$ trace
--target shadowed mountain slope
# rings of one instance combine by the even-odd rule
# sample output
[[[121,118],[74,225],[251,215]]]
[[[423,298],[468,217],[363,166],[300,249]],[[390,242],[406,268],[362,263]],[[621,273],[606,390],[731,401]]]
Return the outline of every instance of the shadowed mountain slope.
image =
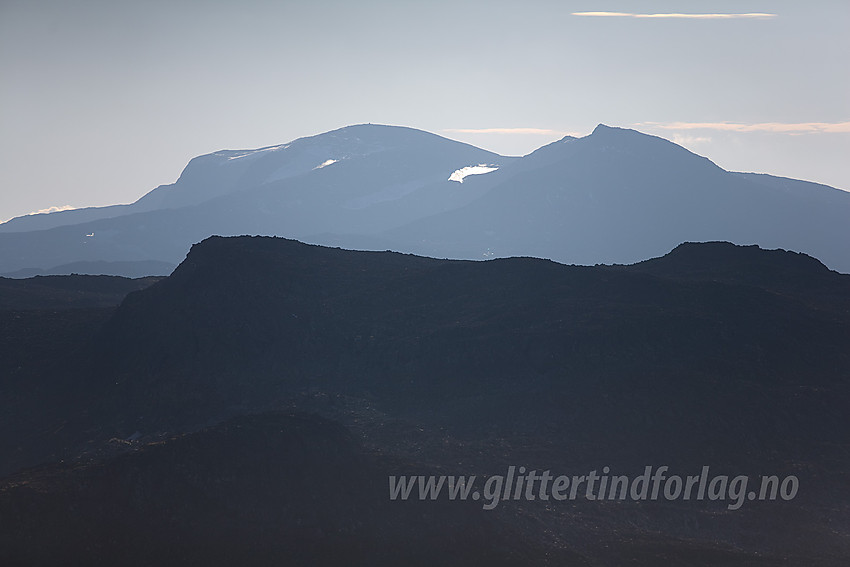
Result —
[[[26,279],[13,279],[0,277],[0,310],[63,309],[93,307],[113,307],[118,305],[128,293],[146,288],[162,278],[156,277],[148,277],[133,279],[117,276],[100,275],[94,276],[75,275],[63,276],[52,275],[50,276],[37,276]]]
[[[6,565],[234,565],[351,565],[511,565],[544,561],[543,552],[532,553],[503,530],[480,507],[470,503],[433,502],[426,506],[390,501],[386,495],[387,471],[409,470],[411,465],[364,452],[345,428],[317,417],[270,413],[239,418],[193,434],[171,438],[107,460],[38,469],[0,483],[0,559]]]
[[[664,257],[631,266],[576,267],[528,257],[479,262],[439,260],[387,252],[354,252],[265,237],[213,238],[198,243],[171,276],[126,297],[114,313],[89,333],[82,346],[53,367],[22,359],[14,381],[3,382],[3,447],[9,447],[6,473],[17,471],[0,498],[27,510],[39,497],[19,487],[46,477],[42,510],[54,510],[64,502],[110,501],[127,486],[147,486],[135,473],[149,466],[203,468],[194,485],[241,477],[229,468],[234,445],[256,446],[258,459],[279,445],[264,445],[264,425],[236,443],[212,441],[247,414],[292,411],[316,413],[350,431],[370,457],[352,457],[354,473],[380,454],[403,466],[377,469],[415,474],[503,474],[508,464],[572,475],[609,467],[613,474],[639,475],[647,465],[667,465],[678,474],[694,474],[705,464],[728,475],[797,475],[801,488],[797,498],[787,502],[745,502],[739,511],[728,510],[726,502],[505,502],[488,517],[495,525],[480,532],[481,541],[509,532],[506,547],[523,564],[537,564],[535,552],[549,553],[549,564],[720,565],[842,565],[850,553],[847,522],[850,382],[850,279],[801,254],[716,243],[682,245]],[[383,498],[377,503],[375,527],[391,521],[404,534],[425,513],[417,501],[398,520]],[[19,471],[22,467],[58,458],[79,459],[80,473]],[[465,525],[479,511],[447,506],[445,525]],[[318,492],[317,514],[327,513],[329,526],[348,518]],[[192,518],[203,504],[191,489],[173,504]],[[91,493],[73,493],[71,478],[91,479]],[[168,502],[169,484],[185,477],[163,474],[164,491],[153,502]],[[23,441],[43,451],[15,453]],[[110,522],[92,523],[99,538]],[[207,447],[194,462],[193,443]],[[275,498],[302,500],[283,489]],[[214,500],[230,497],[226,482]],[[102,485],[102,473],[119,484]],[[316,459],[336,459],[320,450]]]

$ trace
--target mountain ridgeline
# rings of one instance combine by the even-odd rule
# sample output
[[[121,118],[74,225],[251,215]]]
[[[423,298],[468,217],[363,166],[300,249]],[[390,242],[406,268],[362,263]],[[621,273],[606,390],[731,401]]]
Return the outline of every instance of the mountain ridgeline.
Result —
[[[466,259],[531,256],[569,264],[633,263],[662,255],[682,242],[721,241],[798,251],[816,257],[832,269],[850,273],[850,193],[818,184],[769,176],[729,172],[671,142],[631,130],[599,126],[585,138],[566,137],[523,157],[507,157],[414,129],[374,125],[357,125],[259,150],[221,151],[192,159],[176,183],[158,187],[132,204],[20,217],[0,225],[0,273],[14,276],[80,271],[132,276],[164,274],[185,257],[190,245],[212,235],[271,235],[351,249],[388,250],[445,258]],[[488,166],[464,177],[465,167]]]
[[[33,291],[28,311],[1,311],[10,336],[25,328],[53,350],[16,356],[0,385],[0,449],[6,457],[0,483],[0,559],[45,566],[75,553],[86,539],[90,564],[178,563],[187,558],[225,565],[240,557],[261,566],[289,556],[294,564],[342,564],[705,565],[843,565],[850,554],[847,522],[850,373],[850,278],[803,254],[719,242],[682,244],[662,257],[630,265],[570,266],[527,256],[481,262],[435,259],[391,252],[350,251],[267,237],[211,237],[196,245],[167,279],[139,282],[117,307],[71,308]],[[608,467],[616,474],[639,475],[646,465],[667,465],[677,474],[694,474],[704,465],[728,475],[796,475],[800,494],[791,501],[749,502],[732,512],[725,501],[504,502],[491,512],[472,501],[389,501],[387,475],[503,474],[509,464],[573,475]]]

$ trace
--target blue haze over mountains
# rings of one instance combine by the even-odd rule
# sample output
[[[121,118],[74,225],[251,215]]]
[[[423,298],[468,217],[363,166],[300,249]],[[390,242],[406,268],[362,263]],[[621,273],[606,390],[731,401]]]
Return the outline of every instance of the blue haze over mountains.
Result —
[[[766,175],[727,172],[706,159],[664,139],[629,130],[600,125],[588,137],[564,138],[523,157],[506,157],[422,131],[394,126],[357,125],[259,150],[223,150],[191,160],[176,183],[158,187],[132,204],[74,210],[15,218],[0,226],[0,273],[20,277],[44,273],[109,273],[120,275],[164,274],[183,259],[192,244],[212,235],[258,234],[283,236],[311,243],[358,249],[390,250],[444,258],[471,259],[530,255],[569,264],[632,263],[665,254],[682,242],[720,240],[792,250],[816,257],[831,269],[850,273],[850,194],[824,185]],[[464,177],[462,183],[448,179],[455,170],[478,164],[499,168],[492,172]]]

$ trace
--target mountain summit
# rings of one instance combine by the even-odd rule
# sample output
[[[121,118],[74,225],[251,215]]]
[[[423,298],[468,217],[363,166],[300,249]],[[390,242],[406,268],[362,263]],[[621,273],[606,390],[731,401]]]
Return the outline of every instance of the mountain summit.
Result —
[[[832,269],[850,272],[850,222],[850,194],[826,186],[770,176],[727,172],[710,161],[662,138],[600,124],[585,138],[566,137],[521,158],[507,157],[411,128],[367,124],[351,126],[284,144],[251,150],[224,150],[192,159],[176,183],[158,187],[131,205],[76,210],[13,219],[0,227],[0,273],[41,270],[83,262],[166,262],[175,266],[193,244],[211,235],[263,234],[358,249],[383,249],[461,259],[480,259],[520,255],[543,257],[568,264],[631,263],[660,255],[686,241],[724,241],[793,250],[815,256]]]

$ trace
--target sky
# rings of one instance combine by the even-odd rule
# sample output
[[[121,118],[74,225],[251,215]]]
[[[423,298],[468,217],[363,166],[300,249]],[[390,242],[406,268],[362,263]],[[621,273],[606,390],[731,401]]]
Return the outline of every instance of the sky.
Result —
[[[332,1],[190,0],[104,1],[0,0],[0,221],[37,211],[132,202],[160,184],[174,183],[190,158],[217,150],[267,147],[352,124],[371,122],[415,127],[507,155],[522,155],[566,135],[587,135],[599,123],[635,129],[670,139],[730,170],[761,172],[815,181],[850,191],[850,4],[847,0],[797,1],[769,0],[689,1],[597,0],[575,1]]]

